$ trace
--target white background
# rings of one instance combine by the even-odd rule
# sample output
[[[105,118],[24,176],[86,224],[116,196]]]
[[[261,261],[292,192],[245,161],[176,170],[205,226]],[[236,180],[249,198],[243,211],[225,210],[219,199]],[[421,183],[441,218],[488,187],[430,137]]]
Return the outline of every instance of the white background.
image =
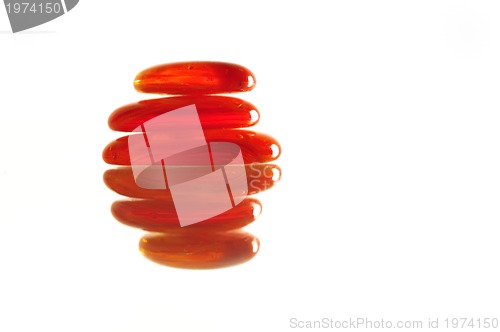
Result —
[[[12,34],[4,8],[0,9],[0,322],[0,331],[289,331],[292,316],[302,320],[365,318],[395,320],[459,317],[500,317],[499,223],[500,219],[500,4],[496,1],[266,1],[84,1],[58,19],[23,33]],[[278,137],[284,149],[279,164],[284,171],[281,184],[261,196],[264,207],[263,216],[248,229],[261,239],[261,252],[248,264],[215,271],[186,271],[159,266],[143,258],[136,247],[142,232],[114,221],[108,207],[118,196],[104,186],[101,175],[108,167],[100,155],[107,142],[120,135],[107,129],[107,116],[120,105],[144,98],[131,87],[136,72],[155,64],[188,60],[214,60],[234,62],[250,68],[258,78],[255,90],[238,96],[258,105],[262,119],[256,129]]]

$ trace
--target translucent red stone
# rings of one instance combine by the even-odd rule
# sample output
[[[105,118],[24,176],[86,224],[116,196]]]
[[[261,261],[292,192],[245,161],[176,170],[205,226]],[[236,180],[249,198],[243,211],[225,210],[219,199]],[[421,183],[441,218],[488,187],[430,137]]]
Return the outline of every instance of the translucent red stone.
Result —
[[[110,116],[108,122],[110,128],[117,131],[123,131],[130,132],[134,130],[145,122],[162,114],[186,106],[195,104],[202,127],[206,129],[211,128],[223,129],[228,128],[237,128],[248,127],[256,124],[259,119],[259,114],[257,108],[249,102],[234,97],[218,96],[211,96],[203,95],[201,96],[179,96],[164,98],[144,100],[123,106],[114,111]]]
[[[233,208],[211,218],[185,227],[180,227],[174,204],[171,200],[131,200],[115,201],[111,208],[113,216],[119,221],[126,225],[149,231],[158,232],[187,232],[203,230],[221,231],[232,230],[244,227],[255,220],[260,214],[262,207],[259,201],[255,199],[247,198]]]
[[[149,68],[139,73],[136,77],[134,83],[135,89],[140,92],[190,95],[193,94],[213,94],[239,92],[248,91],[252,90],[256,82],[255,77],[251,71],[244,67],[236,64],[221,62],[198,61],[196,62],[185,62],[171,63],[159,65]]]
[[[246,68],[237,64],[204,61],[171,63],[148,68],[136,76],[134,87],[140,92],[179,95],[136,102],[117,108],[109,117],[108,124],[112,130],[134,133],[111,142],[102,153],[104,161],[110,164],[124,166],[106,171],[103,178],[110,190],[133,199],[115,201],[110,208],[114,217],[123,224],[152,232],[144,235],[139,244],[140,251],[150,260],[166,266],[189,269],[212,269],[231,266],[249,261],[257,254],[260,245],[258,238],[240,229],[255,221],[262,208],[260,201],[246,196],[269,189],[280,179],[281,170],[277,165],[267,163],[278,158],[281,152],[280,144],[271,136],[243,129],[258,123],[260,114],[253,104],[237,98],[213,94],[240,92],[252,90],[256,82],[255,76]],[[155,148],[178,142],[188,142],[201,132],[198,127],[183,126],[194,121],[186,115],[174,117],[160,115],[194,104],[207,145],[201,144],[163,160],[153,159],[150,144]],[[209,152],[213,172],[221,170],[216,166],[224,166],[225,187],[220,185],[221,181],[216,177],[203,179],[204,192],[192,185],[188,191],[177,191],[171,186],[175,201],[167,185],[177,184],[173,175],[172,182],[167,180],[172,174],[205,174],[207,148]],[[182,216],[182,210],[175,210],[179,202],[187,202],[189,211],[197,222],[182,228],[177,213]],[[161,189],[144,189],[158,187],[159,173],[156,167],[161,169],[168,184]],[[234,202],[228,210],[218,208],[229,193]],[[226,177],[237,178],[240,183],[246,177],[247,186],[231,186]],[[132,171],[128,142],[130,137],[132,156],[136,180]],[[201,199],[194,203],[192,195],[198,195]],[[141,149],[134,148],[136,140]],[[202,135],[199,143],[205,143]],[[145,168],[141,168],[141,163],[146,163]],[[246,172],[241,171],[242,163]],[[223,145],[217,142],[234,144]]]
[[[135,181],[131,167],[127,166],[123,166],[115,169],[110,169],[105,172],[103,176],[104,183],[113,191],[121,195],[133,198],[156,199],[160,199],[171,200],[170,190],[160,189],[145,189],[138,186]],[[278,165],[272,164],[257,164],[244,165],[247,177],[248,195],[252,195],[271,188],[280,180],[281,170]]]
[[[207,142],[232,142],[240,146],[245,164],[260,163],[264,163],[272,161],[279,157],[281,149],[276,139],[268,135],[246,130],[206,130],[205,135]],[[109,164],[118,165],[131,165],[128,144],[128,135],[113,141],[106,146],[102,155],[105,162]],[[165,133],[165,141],[169,138]],[[195,150],[193,153],[197,153]]]
[[[257,254],[260,244],[258,238],[248,233],[241,231],[230,231],[228,232],[201,232],[179,233],[174,232],[166,233],[149,233],[142,237],[139,244],[139,248],[143,255],[154,262],[164,265],[172,267],[188,269],[213,269],[227,267],[246,262],[251,259]]]

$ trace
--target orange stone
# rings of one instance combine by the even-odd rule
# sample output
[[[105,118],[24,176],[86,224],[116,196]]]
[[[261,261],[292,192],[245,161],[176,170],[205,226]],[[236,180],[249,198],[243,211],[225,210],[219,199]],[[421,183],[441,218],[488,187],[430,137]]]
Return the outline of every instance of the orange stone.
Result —
[[[195,105],[198,113],[199,119],[203,128],[215,128],[219,129],[248,127],[256,124],[259,119],[259,113],[256,107],[248,102],[234,97],[218,96],[181,96],[144,100],[123,106],[114,111],[110,116],[108,122],[110,128],[117,131],[123,131],[130,132],[142,125],[147,121],[165,113],[190,105]]]
[[[224,130],[217,130],[204,130],[205,136],[207,142],[228,142],[237,144],[241,149],[245,164],[260,163],[266,163],[277,159],[281,153],[281,148],[276,139],[268,135],[247,130],[230,129]],[[118,165],[131,165],[128,144],[128,136],[124,136],[108,144],[105,148],[102,155],[104,161],[109,164]],[[157,136],[157,141],[168,140],[168,133],[162,133],[165,138],[161,138],[161,134]],[[201,160],[193,155],[193,160]],[[143,153],[149,153],[146,149]],[[193,153],[197,153],[195,150]],[[188,158],[187,154],[185,157]]]
[[[196,94],[213,94],[251,91],[254,87],[256,82],[255,77],[251,71],[244,67],[236,64],[221,62],[199,61],[193,62],[185,62],[171,63],[159,65],[149,68],[139,73],[135,78],[134,85],[135,89],[140,92],[189,95]]]
[[[185,227],[181,227],[176,212],[175,206],[171,200],[129,200],[117,201],[112,204],[111,210],[114,217],[122,223],[129,226],[143,229],[148,231],[161,232],[188,232],[204,230],[219,231],[231,230],[241,228],[254,221],[260,214],[262,207],[259,201],[255,199],[246,198],[236,206],[223,213],[211,218]]]
[[[135,89],[140,92],[178,95],[169,97],[138,101],[118,108],[109,116],[108,125],[113,130],[133,133],[129,136],[121,137],[107,145],[102,154],[103,160],[109,164],[124,166],[104,172],[104,182],[111,190],[133,199],[115,201],[110,209],[114,217],[123,224],[148,231],[139,242],[139,249],[146,258],[165,266],[188,269],[217,269],[246,262],[256,255],[260,246],[258,238],[241,230],[259,216],[262,209],[261,202],[248,196],[270,188],[281,178],[281,169],[276,165],[267,163],[278,158],[282,152],[279,143],[271,136],[242,129],[257,124],[260,116],[255,106],[241,99],[216,94],[250,91],[255,87],[256,79],[250,70],[237,64],[205,61],[194,61],[164,64],[148,68],[137,75],[134,82]],[[180,223],[186,210],[194,223],[181,228]],[[199,178],[204,181],[190,183],[180,190],[180,185]]]
[[[227,267],[247,262],[257,254],[260,244],[258,238],[248,233],[241,231],[229,231],[227,232],[207,232],[173,233],[166,234],[160,233],[149,233],[142,237],[139,244],[139,249],[145,257],[159,264],[172,267],[188,269],[213,269]]]
[[[103,179],[108,188],[121,195],[133,198],[156,199],[162,199],[171,200],[171,195],[169,190],[161,189],[148,189],[142,188],[137,185],[133,175],[131,166],[124,166],[114,169],[109,169],[103,174]],[[264,191],[273,187],[280,180],[281,174],[281,170],[279,166],[274,164],[270,164],[254,163],[256,164],[245,165],[245,170],[247,178],[248,195],[252,195]],[[142,178],[147,183],[148,179]],[[156,181],[156,179],[152,179],[149,181]]]

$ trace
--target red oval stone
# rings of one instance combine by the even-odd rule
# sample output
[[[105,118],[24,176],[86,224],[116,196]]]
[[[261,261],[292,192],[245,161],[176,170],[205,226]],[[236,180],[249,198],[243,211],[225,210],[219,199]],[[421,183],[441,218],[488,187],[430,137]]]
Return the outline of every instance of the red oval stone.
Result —
[[[123,224],[149,231],[160,232],[169,232],[173,231],[182,232],[198,231],[202,230],[223,231],[242,228],[255,220],[260,214],[262,207],[259,201],[255,199],[246,198],[236,206],[216,216],[185,227],[181,227],[176,212],[175,206],[171,200],[129,200],[117,201],[112,204],[111,210],[114,217]]]
[[[204,133],[207,142],[229,142],[237,144],[241,149],[245,164],[260,163],[264,163],[272,161],[278,158],[281,153],[281,149],[279,144],[276,139],[268,135],[246,130],[237,130],[229,129],[227,130],[205,130]],[[124,136],[108,144],[105,148],[102,155],[104,161],[109,164],[118,165],[131,165],[128,147],[128,136]],[[165,133],[164,140],[168,140],[168,133]],[[161,141],[161,135],[159,135],[156,140]],[[194,154],[191,159],[197,159]],[[149,153],[146,149],[143,153]],[[197,150],[191,153],[197,153]],[[190,156],[186,155],[186,158]]]
[[[217,129],[248,127],[256,124],[259,119],[259,114],[257,108],[249,102],[234,97],[218,96],[208,96],[181,96],[144,100],[123,106],[114,111],[110,116],[108,122],[110,128],[117,131],[133,131],[147,121],[167,112],[173,111],[182,107],[195,104],[201,124],[203,128],[219,128]]]
[[[140,92],[153,93],[178,94],[210,94],[227,93],[249,91],[253,89],[256,82],[255,77],[251,71],[244,67],[236,64],[221,62],[200,61],[196,62],[185,62],[171,63],[154,66],[143,71],[138,74],[135,79],[134,84],[135,89]]]
[[[241,231],[231,231],[227,232],[193,232],[180,234],[175,232],[167,234],[157,233],[149,233],[142,237],[139,244],[139,249],[145,257],[159,264],[172,267],[190,269],[213,269],[227,267],[247,262],[257,254],[260,244],[258,238],[248,233]]]
[[[104,183],[112,190],[118,194],[132,198],[159,199],[164,199],[171,200],[171,195],[169,190],[163,189],[147,189],[139,187],[136,183],[130,166],[125,166],[114,169],[110,169],[105,172],[103,176]],[[247,177],[248,195],[252,195],[266,190],[271,188],[280,180],[281,172],[280,167],[274,164],[259,164],[255,164],[245,165],[245,169]],[[149,180],[142,178],[146,182]],[[155,181],[155,178],[150,181]]]

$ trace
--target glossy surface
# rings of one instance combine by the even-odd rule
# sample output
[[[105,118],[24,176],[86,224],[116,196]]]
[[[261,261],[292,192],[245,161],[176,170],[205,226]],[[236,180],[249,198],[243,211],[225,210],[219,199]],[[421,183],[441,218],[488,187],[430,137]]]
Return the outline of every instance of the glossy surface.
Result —
[[[171,63],[155,66],[147,69],[139,73],[135,78],[134,85],[135,89],[140,92],[153,93],[178,94],[188,95],[193,94],[212,94],[238,92],[251,91],[254,87],[256,82],[255,77],[247,68],[236,64],[221,62],[197,61],[185,62]]]
[[[115,110],[108,119],[108,125],[112,130],[132,133],[108,144],[102,154],[104,161],[110,164],[123,166],[105,172],[103,178],[106,185],[112,190],[131,199],[115,201],[110,209],[115,219],[125,225],[149,231],[140,241],[139,248],[146,258],[166,266],[188,269],[216,269],[243,263],[253,258],[259,250],[259,239],[241,230],[259,216],[262,209],[260,202],[247,196],[269,189],[281,179],[281,169],[276,165],[267,163],[278,158],[282,152],[279,143],[271,136],[243,129],[258,123],[260,114],[254,105],[241,99],[213,94],[249,91],[255,87],[255,76],[246,68],[235,64],[205,61],[164,64],[146,69],[137,75],[133,85],[140,92],[178,95],[165,98],[149,99],[125,105]]]
[[[171,200],[126,200],[114,202],[111,208],[113,216],[119,221],[128,226],[139,228],[149,231],[160,232],[187,232],[205,230],[221,231],[238,229],[243,227],[254,221],[260,214],[262,207],[259,200],[247,198],[239,204],[227,211],[212,218],[184,227],[180,226],[175,207]]]
[[[173,232],[168,234],[156,233],[147,234],[140,240],[139,247],[143,255],[154,262],[171,267],[190,269],[213,269],[227,267],[243,263],[251,259],[257,254],[260,244],[258,238],[248,233],[241,231],[231,231],[227,232],[195,232],[180,234]]]
[[[204,129],[213,128],[223,129],[228,128],[237,128],[248,127],[256,124],[259,119],[259,114],[257,108],[249,102],[234,97],[216,96],[208,96],[180,96],[164,98],[145,100],[123,106],[114,111],[110,116],[108,122],[109,127],[114,130],[130,132],[141,126],[144,122],[164,113],[186,106],[195,104],[201,124]]]
[[[268,135],[246,130],[206,130],[205,135],[207,142],[229,142],[237,144],[240,146],[245,164],[260,163],[270,162],[278,158],[281,152],[281,148],[276,139]],[[128,136],[124,136],[112,142],[105,147],[102,155],[105,162],[109,164],[118,165],[130,165],[130,157],[128,147]],[[194,160],[199,159],[194,154],[191,159]],[[168,140],[168,133],[165,133],[164,139]],[[161,138],[159,135],[158,139],[160,142]],[[194,149],[192,153],[197,153]],[[186,154],[184,157],[187,158]]]
[[[164,189],[145,189],[138,186],[133,176],[131,167],[127,166],[123,166],[115,169],[111,169],[106,171],[103,176],[104,183],[112,190],[121,195],[133,198],[160,199],[171,200],[171,196],[169,191]],[[276,164],[257,164],[245,165],[245,169],[247,178],[248,191],[248,195],[252,195],[271,188],[280,180],[281,170]]]

